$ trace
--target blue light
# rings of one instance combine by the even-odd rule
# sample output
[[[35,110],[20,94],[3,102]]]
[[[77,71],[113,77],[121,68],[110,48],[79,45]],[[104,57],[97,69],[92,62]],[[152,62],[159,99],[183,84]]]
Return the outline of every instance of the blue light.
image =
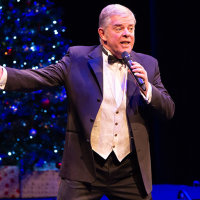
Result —
[[[3,64],[3,67],[6,67],[6,64]]]
[[[33,47],[29,48],[33,51],[35,51],[35,48]]]
[[[13,106],[11,107],[14,112],[18,111],[17,110],[17,107],[15,106]]]
[[[57,46],[53,45],[52,48],[55,48]]]
[[[20,0],[17,0],[17,2],[20,2]]]
[[[13,154],[10,152],[8,152],[8,155],[11,156]]]
[[[59,151],[55,149],[54,152],[55,153],[57,153]]]
[[[20,160],[18,159],[20,158],[16,157],[17,160]]]
[[[53,114],[50,116],[53,118],[57,117]]]
[[[8,36],[4,39],[8,40],[10,38]]]
[[[14,36],[13,39],[16,39],[18,37]]]
[[[10,19],[10,16],[8,16],[7,19]]]
[[[3,94],[6,94],[5,90],[4,92],[3,90]]]
[[[30,136],[30,139],[34,138],[32,137],[34,136]]]
[[[45,30],[47,31],[48,29],[46,26]]]
[[[1,156],[0,159],[1,160],[2,160]]]
[[[14,59],[13,64],[16,64],[16,61]]]
[[[18,139],[17,137],[17,141],[20,141],[19,137]]]
[[[24,66],[25,65],[28,63],[24,62]]]
[[[54,20],[53,23],[54,24],[56,24],[58,22]]]
[[[0,6],[0,9],[2,9],[2,6]]]
[[[19,17],[17,20],[18,21],[20,21]]]
[[[53,60],[55,60],[55,57],[50,58]]]
[[[62,29],[62,32],[65,32],[65,29]]]

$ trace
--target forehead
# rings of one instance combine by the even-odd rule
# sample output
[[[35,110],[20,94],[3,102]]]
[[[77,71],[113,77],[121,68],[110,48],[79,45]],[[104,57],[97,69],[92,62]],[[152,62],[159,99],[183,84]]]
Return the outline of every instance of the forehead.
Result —
[[[111,20],[111,21],[110,25],[114,26],[119,25],[135,25],[135,21],[133,16],[131,15],[129,15],[125,17],[120,16],[116,15],[115,15],[110,18]]]

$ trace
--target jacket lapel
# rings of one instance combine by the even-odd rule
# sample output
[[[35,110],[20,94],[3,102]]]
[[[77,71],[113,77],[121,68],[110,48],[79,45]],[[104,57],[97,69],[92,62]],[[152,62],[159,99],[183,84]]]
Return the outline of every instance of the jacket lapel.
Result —
[[[88,56],[91,58],[88,62],[92,69],[96,78],[98,86],[99,86],[102,95],[103,97],[103,63],[102,52],[102,48],[100,44],[99,46],[94,49]],[[128,72],[127,81],[127,104],[128,104],[135,91],[137,88],[136,84],[135,84],[133,76],[129,73]],[[135,61],[141,64],[139,59],[138,59],[133,51],[132,50],[131,55],[134,61]]]
[[[127,106],[129,102],[134,93],[137,88],[136,84],[135,84],[133,76],[129,73],[128,72],[127,81]],[[132,60],[138,62],[139,64],[139,61],[135,55],[135,54],[132,50],[131,54]]]
[[[102,52],[102,48],[100,44],[99,46],[92,51],[88,56],[92,59],[88,61],[88,62],[92,69],[96,78],[98,86],[99,86],[102,96],[103,96],[103,63]]]

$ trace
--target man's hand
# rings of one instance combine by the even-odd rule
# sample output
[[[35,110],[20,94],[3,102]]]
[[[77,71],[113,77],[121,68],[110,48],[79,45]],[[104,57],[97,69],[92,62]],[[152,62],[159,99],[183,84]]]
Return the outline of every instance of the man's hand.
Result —
[[[134,71],[135,75],[136,75],[141,78],[142,78],[145,83],[146,91],[143,91],[143,90],[138,84],[134,78],[136,84],[140,89],[142,93],[146,96],[147,96],[148,86],[149,88],[147,73],[143,67],[138,63],[136,62],[132,62],[132,67],[131,65],[132,71],[133,73]],[[129,73],[131,73],[130,70]]]
[[[1,65],[0,68],[0,80],[3,74],[3,69]]]

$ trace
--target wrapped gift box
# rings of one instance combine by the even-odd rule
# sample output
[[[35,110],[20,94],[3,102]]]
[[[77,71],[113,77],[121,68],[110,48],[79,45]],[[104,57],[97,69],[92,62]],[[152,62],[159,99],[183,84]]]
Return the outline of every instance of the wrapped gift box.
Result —
[[[47,170],[49,171],[33,171],[32,173],[28,173],[22,177],[21,178],[21,198],[29,198],[48,197],[56,197],[57,195],[58,190],[60,181],[59,172],[60,171],[51,170]]]
[[[0,198],[20,198],[19,181],[19,168],[16,166],[3,166],[1,167],[0,168]]]

